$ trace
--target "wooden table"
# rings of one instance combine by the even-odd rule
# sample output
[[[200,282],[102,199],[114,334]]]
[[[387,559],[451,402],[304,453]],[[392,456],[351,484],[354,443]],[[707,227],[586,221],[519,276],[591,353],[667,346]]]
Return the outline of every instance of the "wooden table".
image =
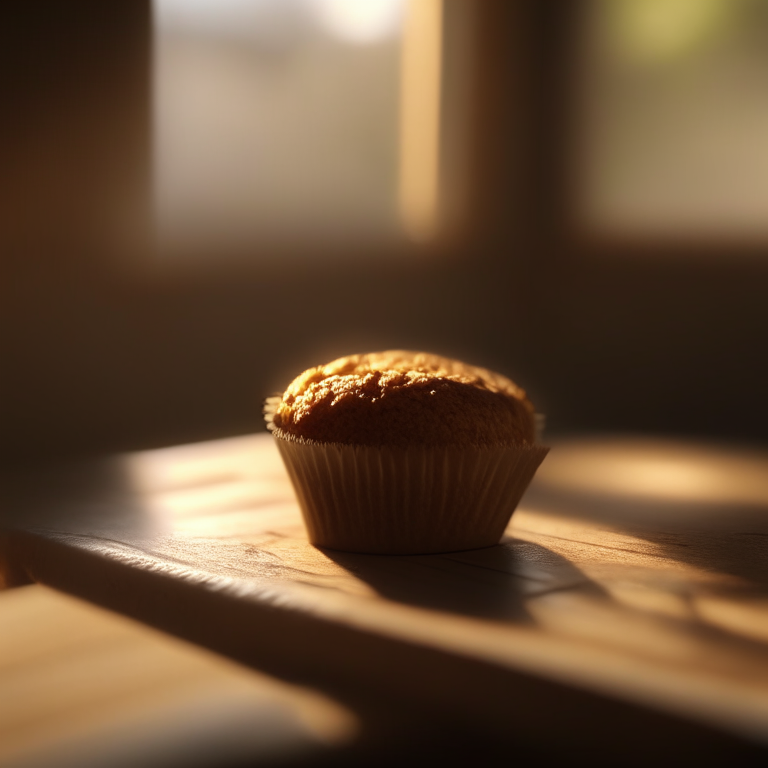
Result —
[[[357,753],[383,761],[454,757],[462,765],[474,754],[490,762],[500,749],[537,764],[557,759],[576,764],[764,763],[768,754],[768,457],[762,452],[619,437],[556,442],[499,547],[444,555],[389,557],[316,550],[307,543],[291,487],[268,434],[133,454],[94,462],[14,472],[4,478],[0,572],[6,587],[35,581],[100,605],[208,649],[288,685],[307,687],[358,719]]]
[[[358,724],[355,714],[320,693],[273,678],[135,622],[38,584],[0,593],[0,766],[73,768],[133,767],[270,764],[274,761],[308,763],[344,753],[357,736]]]

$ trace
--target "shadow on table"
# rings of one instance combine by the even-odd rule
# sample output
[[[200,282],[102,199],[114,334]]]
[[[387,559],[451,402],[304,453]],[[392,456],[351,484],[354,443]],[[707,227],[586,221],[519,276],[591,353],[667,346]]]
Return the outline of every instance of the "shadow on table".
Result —
[[[326,549],[322,550],[327,557],[368,584],[380,595],[390,600],[431,610],[454,613],[479,618],[517,622],[532,621],[524,605],[527,599],[549,592],[576,588],[596,596],[605,594],[598,584],[591,581],[569,560],[539,544],[508,538],[496,546],[470,551],[428,555],[390,556],[349,553]]]
[[[86,460],[54,463],[16,468],[0,476],[0,526],[28,529],[39,528],[81,534],[135,537],[152,534],[157,528],[157,523],[141,496],[137,494],[124,462],[119,456]]]
[[[526,498],[531,508],[572,518],[586,520],[648,542],[656,555],[703,569],[743,579],[759,591],[768,588],[768,461],[768,453],[689,441],[623,437],[576,438],[554,448]]]
[[[532,508],[548,513],[595,523],[600,527],[641,539],[651,545],[649,552],[657,556],[746,581],[757,591],[768,589],[768,499],[764,505],[733,502],[651,498],[604,492],[598,486],[591,492],[559,494],[551,491],[534,493],[530,500]]]

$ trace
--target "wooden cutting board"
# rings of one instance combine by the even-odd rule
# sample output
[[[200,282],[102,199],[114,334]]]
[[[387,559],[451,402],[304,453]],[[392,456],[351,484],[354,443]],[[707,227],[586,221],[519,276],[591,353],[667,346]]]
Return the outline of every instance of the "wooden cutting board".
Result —
[[[765,455],[661,441],[621,439],[578,440],[554,445],[500,546],[446,555],[391,557],[323,551],[308,545],[290,484],[268,434],[133,454],[94,462],[17,472],[4,478],[0,566],[5,586],[34,581],[80,596],[290,681],[313,684],[344,700],[406,702],[431,716],[470,725],[497,738],[526,739],[526,743],[607,761],[631,742],[631,757],[641,763],[672,746],[707,763],[741,750],[761,756],[768,742],[768,467]]]

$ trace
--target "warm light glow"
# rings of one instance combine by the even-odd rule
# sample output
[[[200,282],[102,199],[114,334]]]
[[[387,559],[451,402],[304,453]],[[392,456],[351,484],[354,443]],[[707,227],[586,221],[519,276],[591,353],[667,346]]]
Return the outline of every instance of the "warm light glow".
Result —
[[[613,0],[607,5],[623,52],[631,57],[645,61],[667,60],[689,52],[715,35],[724,28],[733,4],[732,0],[619,0]]]
[[[678,243],[765,242],[768,231],[768,153],[764,150],[768,129],[768,102],[764,77],[768,67],[768,46],[764,45],[768,22],[768,3],[758,0],[592,0],[583,30],[583,79],[578,88],[578,121],[572,166],[581,180],[574,189],[575,212],[591,235],[650,245],[664,241]]]
[[[609,441],[602,439],[591,443],[585,440],[561,444],[548,461],[541,478],[564,491],[629,496],[640,498],[702,503],[730,503],[763,506],[768,498],[768,475],[765,455],[745,453],[739,454],[733,450],[667,440],[616,439]]]
[[[442,0],[410,0],[406,11],[402,47],[400,139],[400,170],[399,201],[401,216],[406,232],[412,239],[423,241],[432,238],[437,230],[440,135],[442,11]]]
[[[398,30],[403,8],[403,0],[312,0],[320,20],[329,32],[346,41],[361,44],[368,44],[393,36]]]

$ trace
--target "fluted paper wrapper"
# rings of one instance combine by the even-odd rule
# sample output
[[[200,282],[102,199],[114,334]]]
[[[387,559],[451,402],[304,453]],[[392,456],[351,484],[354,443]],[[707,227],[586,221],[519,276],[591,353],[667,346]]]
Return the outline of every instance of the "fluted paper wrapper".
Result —
[[[541,446],[440,447],[410,446],[406,448],[344,445],[303,441],[274,429],[273,434],[296,491],[311,542],[317,546],[352,552],[384,554],[421,554],[456,551],[491,546],[498,543],[518,503],[549,449]]]

